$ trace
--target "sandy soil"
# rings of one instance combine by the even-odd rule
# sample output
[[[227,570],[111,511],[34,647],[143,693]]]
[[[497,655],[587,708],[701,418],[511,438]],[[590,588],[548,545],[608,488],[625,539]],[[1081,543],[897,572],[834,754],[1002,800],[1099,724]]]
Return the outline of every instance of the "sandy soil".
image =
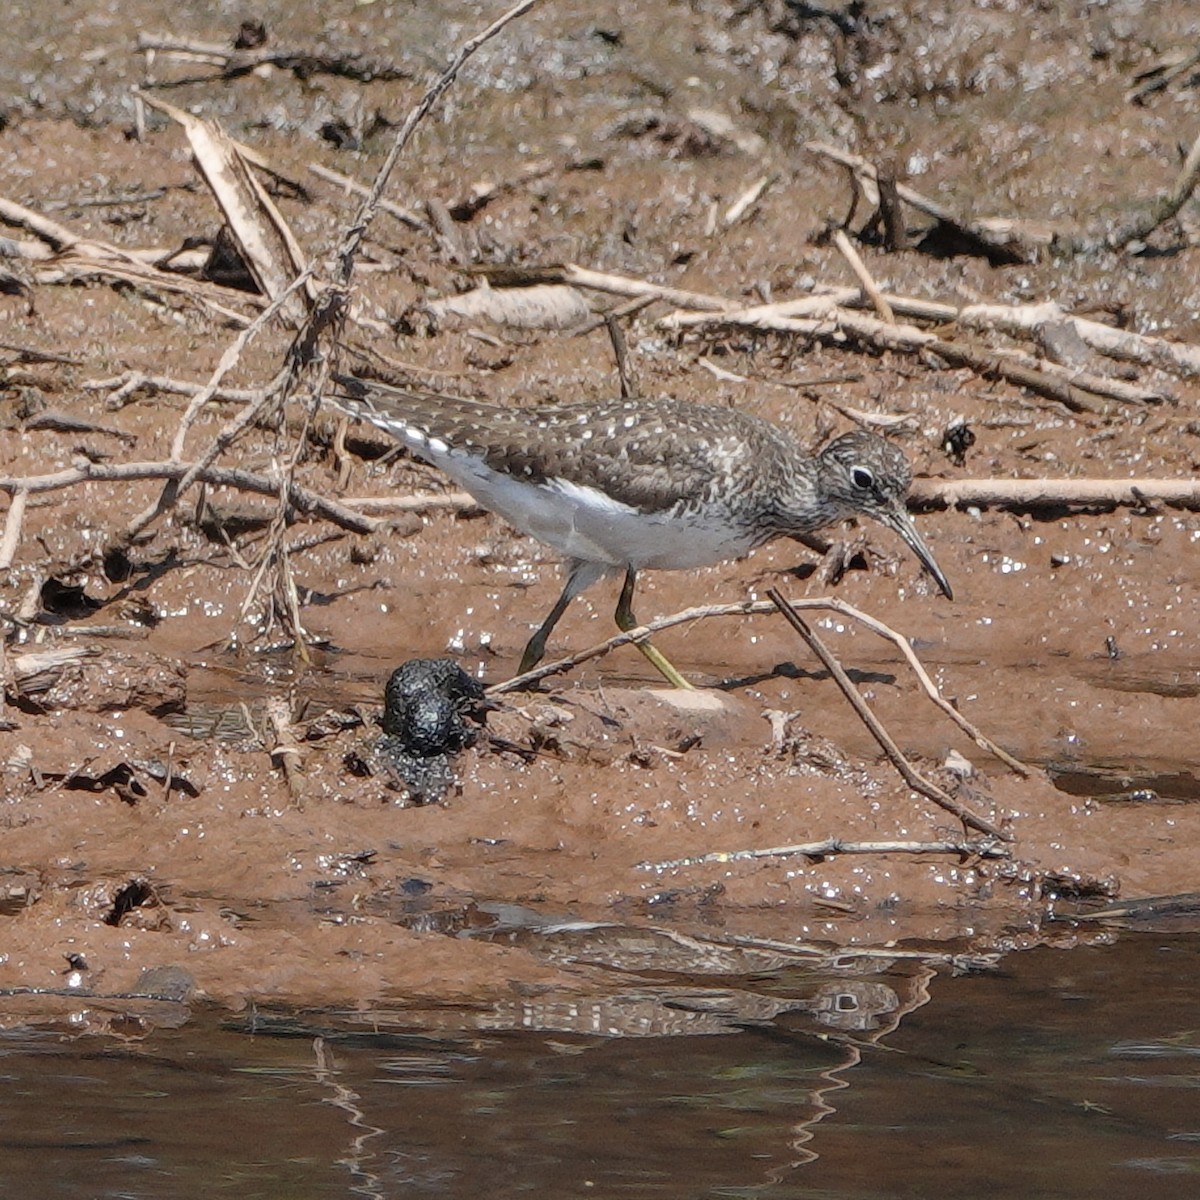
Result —
[[[485,739],[458,762],[459,786],[441,805],[404,808],[378,779],[351,775],[344,757],[369,738],[388,672],[406,658],[450,654],[491,684],[507,677],[560,585],[553,554],[476,510],[401,517],[393,530],[355,537],[303,518],[288,531],[306,631],[322,643],[307,662],[285,650],[260,593],[241,614],[267,541],[272,501],[224,489],[196,490],[105,571],[104,551],[161,486],[123,481],[32,495],[3,593],[9,656],[0,851],[0,987],[131,992],[146,967],[182,967],[198,993],[226,1005],[467,1006],[519,996],[604,993],[620,956],[562,956],[511,930],[565,917],[664,928],[706,938],[1007,949],[1037,942],[1061,892],[1143,896],[1193,890],[1200,821],[1194,747],[1200,675],[1195,629],[1198,517],[1168,507],[1065,512],[941,511],[918,518],[957,595],[943,600],[892,536],[878,529],[835,593],[902,630],[959,711],[1036,770],[1022,779],[975,746],[921,697],[894,647],[829,618],[819,625],[882,721],[928,773],[1014,835],[1011,860],[878,854],[645,868],[666,859],[798,842],[961,839],[959,823],[902,784],[833,686],[778,616],[713,620],[663,634],[658,643],[703,690],[700,705],[663,692],[637,652],[621,649],[492,714],[492,733],[537,753],[524,757]],[[400,205],[459,204],[483,181],[512,183],[453,230],[471,263],[587,266],[756,303],[854,280],[821,232],[850,209],[848,177],[802,147],[815,138],[894,164],[911,185],[958,210],[1102,236],[1171,185],[1200,102],[1186,76],[1137,105],[1126,98],[1137,74],[1195,39],[1200,18],[1188,5],[890,6],[861,37],[789,16],[785,5],[546,3],[478,54],[415,138],[388,193]],[[924,477],[1192,479],[1200,459],[1197,380],[1116,363],[1088,364],[1170,394],[1158,405],[1109,403],[1085,413],[932,358],[743,331],[676,338],[657,326],[661,304],[624,323],[640,390],[740,406],[784,423],[810,444],[851,426],[845,409],[909,418],[894,433]],[[222,225],[176,125],[152,113],[138,142],[130,86],[146,79],[139,31],[221,43],[236,33],[184,4],[166,30],[158,7],[87,5],[70,28],[47,29],[35,6],[16,12],[0,74],[8,100],[0,133],[0,194],[117,247],[177,247]],[[57,472],[77,461],[165,460],[186,398],[93,385],[129,370],[203,383],[237,331],[189,298],[93,276],[4,296],[1,476]],[[159,53],[150,66],[159,96],[222,124],[310,193],[276,201],[309,257],[327,255],[354,205],[307,169],[315,162],[369,182],[402,119],[454,47],[495,13],[370,5],[322,26],[300,11],[269,27],[270,45],[370,53],[412,77],[368,82],[268,66],[230,80]],[[511,404],[608,397],[618,386],[607,331],[551,333],[414,320],[424,302],[471,287],[447,241],[380,215],[358,275],[356,341],[448,389]],[[860,245],[871,272],[894,293],[957,304],[1054,299],[1066,309],[1186,344],[1200,340],[1200,263],[1193,206],[1136,252],[1053,256],[1014,265]],[[641,616],[783,590],[794,598],[828,592],[805,548],[779,542],[742,563],[643,578]],[[335,498],[450,490],[436,474],[355,430],[345,457],[334,454],[332,415],[308,434],[300,482]],[[369,724],[304,740],[297,796],[266,749],[264,703],[284,697],[302,736],[326,709],[359,706]],[[299,413],[248,430],[220,461],[264,472],[297,443]],[[554,649],[579,650],[610,635],[614,589],[596,588],[558,627]],[[17,655],[56,647],[94,650],[36,692],[11,677]],[[258,387],[280,368],[290,335],[271,329],[245,352],[227,385]],[[226,401],[207,407],[187,443],[198,454],[237,409]],[[725,228],[721,215],[763,175],[773,182],[745,219]],[[942,447],[952,420],[965,419],[978,439],[959,464]],[[59,997],[24,997],[9,1019],[62,1011]],[[942,767],[951,750],[975,764],[965,781]]]

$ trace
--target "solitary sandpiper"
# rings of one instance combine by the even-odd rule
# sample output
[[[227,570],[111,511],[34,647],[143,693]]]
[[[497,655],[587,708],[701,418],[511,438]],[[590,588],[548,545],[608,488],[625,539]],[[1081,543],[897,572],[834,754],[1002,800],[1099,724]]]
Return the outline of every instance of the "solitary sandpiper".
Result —
[[[637,573],[644,569],[685,569],[737,558],[776,537],[808,533],[847,518],[866,515],[893,529],[905,541],[949,599],[951,588],[904,506],[912,470],[902,450],[880,437],[860,430],[837,437],[813,457],[793,437],[769,421],[737,409],[669,400],[639,399],[512,409],[438,394],[400,390],[339,375],[347,394],[331,398],[337,406],[376,425],[444,472],[489,510],[567,556],[567,579],[561,595],[525,649],[518,672],[530,670],[544,655],[547,639],[572,599],[604,576],[623,570],[625,577],[614,619],[622,631],[638,626],[631,607]],[[648,641],[637,647],[673,687],[691,687],[673,665]]]

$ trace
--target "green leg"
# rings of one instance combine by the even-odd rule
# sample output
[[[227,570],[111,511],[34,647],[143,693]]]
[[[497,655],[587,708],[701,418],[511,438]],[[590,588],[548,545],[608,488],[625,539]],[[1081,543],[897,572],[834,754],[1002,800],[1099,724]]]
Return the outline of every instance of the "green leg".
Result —
[[[517,673],[519,675],[531,670],[541,661],[544,656],[548,637],[566,609],[574,595],[570,590],[570,580],[546,619],[528,642],[520,662]]]
[[[601,578],[606,569],[602,564],[591,563],[574,560],[569,563],[567,579],[561,594],[545,620],[527,644],[518,669],[518,674],[523,674],[537,665],[544,656],[548,637],[562,616],[572,599]]]
[[[648,641],[640,641],[635,644],[639,650],[672,687],[687,690],[695,690],[693,686],[688,682],[662,653]],[[638,622],[632,611],[631,604],[636,578],[636,570],[628,567],[614,618],[618,628],[625,632],[638,627]]]

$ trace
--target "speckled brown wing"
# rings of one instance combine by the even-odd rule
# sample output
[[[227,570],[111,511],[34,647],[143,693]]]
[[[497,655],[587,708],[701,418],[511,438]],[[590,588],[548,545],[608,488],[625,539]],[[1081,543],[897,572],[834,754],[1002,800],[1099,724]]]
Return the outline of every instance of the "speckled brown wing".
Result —
[[[596,488],[617,501],[646,513],[663,512],[681,504],[707,500],[720,491],[752,482],[765,458],[787,454],[786,436],[765,421],[733,410],[669,400],[639,400],[507,409],[473,400],[413,391],[408,392],[352,381],[351,399],[398,424],[411,426],[460,450],[478,452],[489,467],[535,483],[561,478],[579,486]]]

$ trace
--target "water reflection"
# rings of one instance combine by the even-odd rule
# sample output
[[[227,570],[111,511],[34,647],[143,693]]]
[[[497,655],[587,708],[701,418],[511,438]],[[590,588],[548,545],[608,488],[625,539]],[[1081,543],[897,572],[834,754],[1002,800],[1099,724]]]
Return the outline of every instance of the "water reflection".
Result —
[[[1197,1195],[1200,1180],[1200,1036],[1194,1033],[1200,962],[1198,935],[1122,934],[1114,946],[1011,954],[997,971],[961,975],[900,960],[872,975],[845,975],[812,989],[794,967],[707,987],[668,985],[644,992],[613,990],[613,1007],[591,1023],[628,1022],[740,1031],[707,1037],[585,1035],[557,1009],[561,998],[524,997],[544,1025],[540,1033],[485,1028],[502,1013],[410,1012],[208,1015],[137,1038],[72,1038],[64,1029],[14,1031],[0,1038],[0,1195],[89,1197],[619,1195],[878,1197],[977,1194],[1008,1196]]]

